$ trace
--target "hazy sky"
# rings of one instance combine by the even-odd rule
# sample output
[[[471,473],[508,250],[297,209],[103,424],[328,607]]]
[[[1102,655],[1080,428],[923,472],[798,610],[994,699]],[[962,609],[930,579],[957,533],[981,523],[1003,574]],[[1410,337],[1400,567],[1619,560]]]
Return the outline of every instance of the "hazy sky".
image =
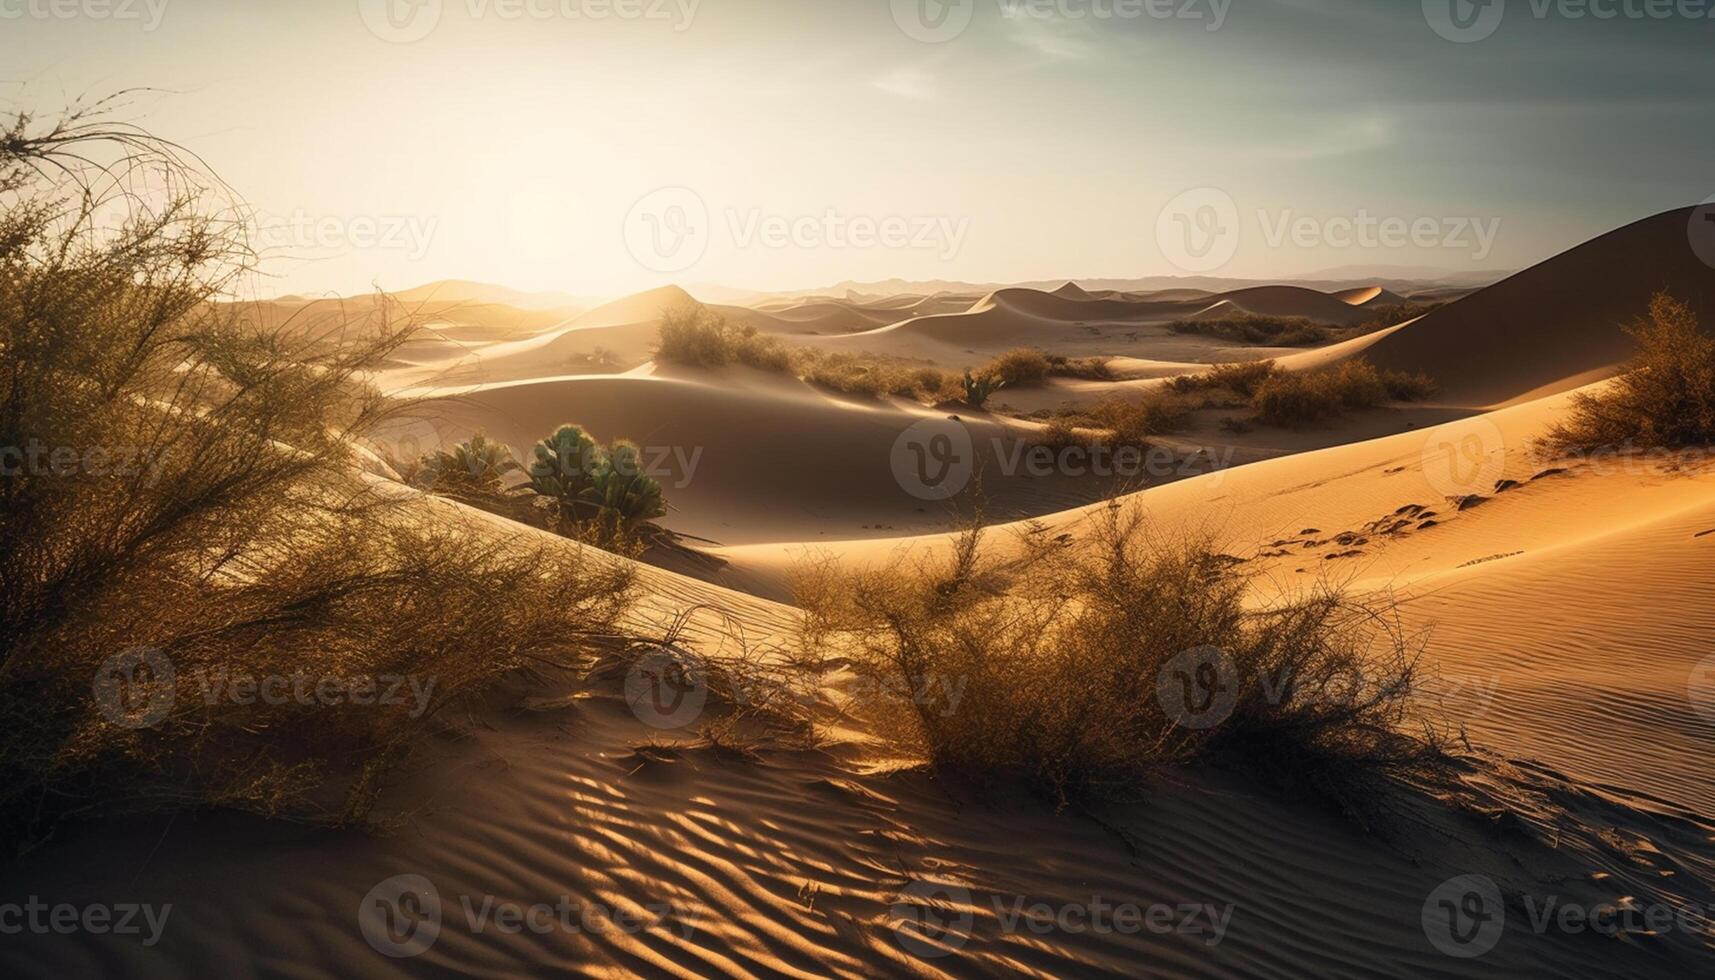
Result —
[[[256,208],[275,254],[273,292],[352,292],[455,277],[608,296],[671,281],[782,289],[888,277],[993,280],[1201,273],[1264,278],[1357,263],[1480,269],[1521,267],[1630,220],[1715,195],[1714,2],[1657,0],[1424,0],[659,0],[0,0],[0,76],[6,104],[50,110],[73,97],[140,85],[170,90],[133,103],[137,121],[196,150]]]

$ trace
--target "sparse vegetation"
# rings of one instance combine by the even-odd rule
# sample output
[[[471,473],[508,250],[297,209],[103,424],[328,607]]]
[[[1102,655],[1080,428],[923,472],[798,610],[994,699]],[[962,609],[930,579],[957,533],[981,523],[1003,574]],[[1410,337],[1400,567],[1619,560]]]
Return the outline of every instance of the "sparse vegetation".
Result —
[[[579,426],[565,424],[535,446],[529,472],[529,489],[552,503],[554,531],[628,556],[639,550],[638,532],[645,523],[666,514],[666,505],[659,482],[646,473],[637,446],[623,439],[606,448]]]
[[[873,708],[882,734],[921,753],[945,776],[983,785],[1025,784],[1056,802],[1084,804],[1134,796],[1164,767],[1194,763],[1223,765],[1355,803],[1374,780],[1436,766],[1441,742],[1417,703],[1418,649],[1388,617],[1389,603],[1322,588],[1293,600],[1257,605],[1227,559],[1202,540],[1160,540],[1146,531],[1138,514],[1114,504],[1097,522],[1087,543],[1066,545],[1026,532],[1015,549],[989,548],[980,526],[964,533],[949,557],[847,575],[827,564],[803,568],[797,580],[797,602],[807,611],[806,642],[811,649],[835,648],[882,689],[914,693]]]
[[[1429,397],[1435,390],[1435,383],[1425,375],[1379,370],[1362,359],[1350,359],[1329,368],[1302,372],[1276,372],[1257,385],[1250,400],[1258,422],[1291,427],[1324,420],[1351,411],[1376,407],[1390,401],[1415,401]]]
[[[1234,407],[1217,402],[1219,392],[1231,392],[1236,403],[1250,406],[1255,422],[1289,427],[1325,420],[1347,412],[1376,407],[1391,401],[1420,401],[1433,395],[1437,386],[1427,375],[1379,370],[1361,358],[1343,361],[1333,367],[1301,372],[1286,372],[1272,360],[1220,364],[1201,374],[1175,378],[1168,387],[1184,395],[1201,395],[1204,406]],[[1230,420],[1230,427],[1242,426],[1243,420]]]
[[[709,368],[716,368],[738,363],[769,371],[788,371],[791,366],[791,354],[780,340],[760,334],[753,325],[735,325],[705,306],[699,304],[669,310],[662,319],[655,356],[659,361]]]
[[[1015,388],[1043,384],[1050,376],[1073,377],[1097,380],[1111,380],[1110,358],[1104,357],[1070,358],[1033,348],[1016,348],[999,356],[975,373],[999,379],[1007,387]]]
[[[1101,430],[1117,445],[1147,446],[1150,438],[1178,430],[1194,406],[1186,399],[1171,391],[1154,391],[1134,396],[1111,396],[1085,408],[1066,410],[1053,420],[1068,427]],[[1056,438],[1062,433],[1056,430]]]
[[[146,133],[104,121],[99,106],[46,126],[22,115],[0,135],[0,459],[0,711],[0,832],[14,847],[42,837],[62,818],[126,810],[219,805],[310,819],[360,820],[371,806],[382,774],[402,757],[442,706],[529,662],[578,662],[610,635],[629,598],[629,574],[574,549],[541,547],[462,525],[455,514],[424,514],[425,501],[378,491],[355,472],[353,443],[385,417],[389,404],[361,380],[408,336],[408,325],[361,323],[333,332],[253,322],[248,305],[214,302],[241,286],[251,258],[201,176]],[[335,702],[223,697],[228,685],[309,677],[370,694]],[[388,675],[418,680],[420,698],[378,701],[375,691]],[[165,184],[168,199],[128,197],[123,188]]]
[[[793,370],[805,381],[837,392],[875,397],[889,395],[933,403],[950,397],[958,390],[954,378],[934,367],[897,360],[844,352],[824,353],[808,349],[793,351]]]
[[[1701,329],[1696,312],[1686,304],[1664,293],[1653,297],[1647,314],[1624,328],[1638,343],[1638,351],[1621,375],[1603,389],[1576,395],[1569,420],[1553,429],[1547,442],[1561,452],[1606,450],[1626,448],[1677,449],[1715,445],[1715,340]]]
[[[1312,346],[1328,342],[1335,337],[1335,330],[1303,317],[1282,317],[1245,314],[1218,318],[1172,321],[1166,327],[1172,332],[1178,334],[1193,333],[1251,345],[1284,347],[1293,346]]]

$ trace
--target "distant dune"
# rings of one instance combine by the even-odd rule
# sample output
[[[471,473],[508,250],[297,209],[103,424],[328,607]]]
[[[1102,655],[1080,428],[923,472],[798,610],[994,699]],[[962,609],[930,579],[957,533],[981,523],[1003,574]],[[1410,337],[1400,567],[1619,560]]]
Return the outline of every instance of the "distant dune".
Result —
[[[1564,389],[1609,373],[1632,352],[1632,342],[1618,328],[1644,311],[1652,294],[1665,289],[1699,309],[1706,321],[1715,316],[1715,272],[1689,248],[1688,231],[1692,208],[1663,213],[1615,230],[1451,304],[1379,340],[1365,352],[1380,367],[1427,372],[1440,381],[1444,399],[1471,406],[1490,406]]]

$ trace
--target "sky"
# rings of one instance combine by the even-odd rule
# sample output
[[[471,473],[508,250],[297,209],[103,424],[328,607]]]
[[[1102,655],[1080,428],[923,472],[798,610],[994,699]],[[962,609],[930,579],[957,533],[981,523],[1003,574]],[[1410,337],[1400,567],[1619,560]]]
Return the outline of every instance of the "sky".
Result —
[[[1191,274],[1274,279],[1352,265],[1474,270],[1519,269],[1634,219],[1715,196],[1715,102],[1708,98],[1715,2],[1694,0],[724,0],[0,0],[0,108],[51,113],[71,101],[141,86],[122,116],[193,150],[248,203],[267,256],[265,293],[349,294],[455,278],[608,297],[672,282],[781,290],[897,277],[985,282]]]

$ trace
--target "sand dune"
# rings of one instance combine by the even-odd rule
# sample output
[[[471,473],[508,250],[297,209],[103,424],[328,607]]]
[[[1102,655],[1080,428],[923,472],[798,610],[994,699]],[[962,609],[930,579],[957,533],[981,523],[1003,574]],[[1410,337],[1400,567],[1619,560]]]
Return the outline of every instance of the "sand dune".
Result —
[[[1688,235],[1691,208],[1663,213],[1610,232],[1430,314],[1371,346],[1366,354],[1380,367],[1427,372],[1439,380],[1445,399],[1473,406],[1489,406],[1564,389],[1607,374],[1630,354],[1633,344],[1618,328],[1644,311],[1652,294],[1666,289],[1708,315],[1715,310],[1715,272],[1693,252]]]
[[[1404,297],[1381,286],[1370,286],[1338,291],[1331,295],[1353,306],[1379,306],[1394,305],[1406,302]]]

